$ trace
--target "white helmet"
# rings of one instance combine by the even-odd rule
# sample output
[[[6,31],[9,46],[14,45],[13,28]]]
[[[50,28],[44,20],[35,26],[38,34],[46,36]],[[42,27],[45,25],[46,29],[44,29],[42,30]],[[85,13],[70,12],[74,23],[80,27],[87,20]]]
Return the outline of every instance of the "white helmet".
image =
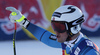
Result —
[[[78,33],[81,30],[81,25],[84,22],[84,16],[81,10],[78,7],[72,5],[65,5],[65,6],[62,6],[58,8],[54,12],[51,19],[51,25],[52,25],[52,27],[53,27],[54,31],[62,32],[61,33],[64,32],[65,29],[70,36],[71,36]],[[60,23],[58,24],[58,23]],[[59,25],[60,24],[60,25]]]

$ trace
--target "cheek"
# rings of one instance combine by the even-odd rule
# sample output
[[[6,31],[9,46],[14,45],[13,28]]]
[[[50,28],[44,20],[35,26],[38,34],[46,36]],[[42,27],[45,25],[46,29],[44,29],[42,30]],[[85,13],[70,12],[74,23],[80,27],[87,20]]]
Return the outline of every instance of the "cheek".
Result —
[[[67,34],[63,34],[63,38],[67,39],[68,35]]]
[[[66,40],[67,38],[67,36],[63,36],[63,39]]]
[[[64,37],[67,37],[68,35],[66,32],[62,34]]]

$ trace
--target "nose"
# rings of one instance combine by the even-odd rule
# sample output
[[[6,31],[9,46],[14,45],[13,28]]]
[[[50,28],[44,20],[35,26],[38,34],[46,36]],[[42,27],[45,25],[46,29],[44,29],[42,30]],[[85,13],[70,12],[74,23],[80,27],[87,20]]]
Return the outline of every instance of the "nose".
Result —
[[[56,31],[55,31],[57,39],[59,36],[60,38],[60,33]]]
[[[56,35],[59,35],[60,33],[56,31],[55,30]]]

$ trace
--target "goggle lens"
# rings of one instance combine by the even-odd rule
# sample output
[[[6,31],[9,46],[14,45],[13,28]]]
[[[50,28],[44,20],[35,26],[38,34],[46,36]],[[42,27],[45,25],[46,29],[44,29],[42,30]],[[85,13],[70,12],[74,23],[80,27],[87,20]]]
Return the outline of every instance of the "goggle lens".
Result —
[[[51,23],[53,30],[58,32],[61,33],[65,32],[66,30],[66,26],[64,22],[57,22],[53,21],[55,22],[52,21]]]

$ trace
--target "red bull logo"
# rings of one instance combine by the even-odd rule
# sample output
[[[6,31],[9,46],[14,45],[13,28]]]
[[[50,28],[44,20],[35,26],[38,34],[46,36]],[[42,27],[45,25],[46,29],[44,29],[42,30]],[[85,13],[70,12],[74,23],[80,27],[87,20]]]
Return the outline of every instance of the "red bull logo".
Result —
[[[1,11],[0,14],[0,27],[2,31],[6,34],[12,34],[14,30],[14,24],[10,22],[8,16],[9,18],[9,15],[11,12],[5,10],[5,8],[9,6],[13,6],[14,7],[20,11],[21,11],[22,14],[25,15],[26,18],[32,23],[40,26],[46,28],[48,28],[50,24],[49,23],[49,22],[46,18],[44,13],[42,5],[40,0],[15,0],[17,1],[13,0],[0,0],[0,8],[1,6],[0,11]],[[17,31],[20,31],[21,29],[20,25],[17,24]]]
[[[97,31],[100,27],[100,5],[99,7],[100,3],[100,0],[86,0],[88,1],[84,0],[74,0],[76,1],[70,0],[63,0],[63,3],[61,4],[65,5],[69,4],[70,5],[74,5],[80,8],[81,9],[85,16],[85,22],[83,24],[82,28],[89,31],[93,32]]]

